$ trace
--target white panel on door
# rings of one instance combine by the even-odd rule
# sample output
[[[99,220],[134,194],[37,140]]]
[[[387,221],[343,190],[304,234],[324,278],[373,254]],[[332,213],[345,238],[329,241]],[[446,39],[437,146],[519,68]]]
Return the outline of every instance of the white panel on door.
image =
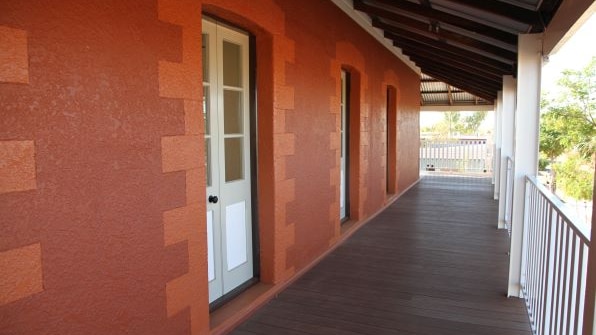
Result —
[[[247,255],[246,213],[246,204],[244,200],[226,207],[226,238],[227,270],[229,271],[246,262],[248,258]]]
[[[215,279],[215,271],[214,248],[214,244],[213,221],[213,211],[207,211],[207,235],[208,257],[208,281],[210,282]]]

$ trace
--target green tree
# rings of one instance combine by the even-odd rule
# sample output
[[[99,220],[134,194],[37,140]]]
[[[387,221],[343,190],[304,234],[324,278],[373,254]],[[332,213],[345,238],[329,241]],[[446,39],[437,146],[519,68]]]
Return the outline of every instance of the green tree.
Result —
[[[559,114],[549,110],[541,116],[540,129],[540,135],[539,148],[541,155],[545,157],[547,162],[543,168],[546,168],[547,165],[553,166],[556,161],[557,157],[561,156],[568,148],[563,139],[566,133],[566,126],[565,121]],[[552,169],[551,184],[550,186],[552,191],[555,192],[557,188],[557,169]]]
[[[479,111],[481,112],[475,112],[471,114],[473,115],[467,116],[465,117],[463,121],[463,133],[470,135],[476,135],[480,126],[485,119],[487,115],[487,112],[483,111]]]
[[[565,194],[574,199],[588,201],[592,199],[593,191],[593,180],[594,174],[592,169],[580,155],[572,155],[563,162],[555,165],[555,169],[557,172],[557,176],[558,184]]]
[[[554,99],[550,100],[543,96],[542,108],[547,111],[543,114],[542,121],[545,125],[541,129],[541,137],[551,137],[544,142],[544,151],[558,152],[557,146],[561,146],[568,150],[576,150],[584,159],[592,159],[596,149],[596,57],[593,57],[590,63],[583,70],[564,70],[562,78],[557,82],[561,93]]]
[[[460,120],[461,116],[459,112],[446,112],[444,115],[444,120],[447,126],[448,132],[448,137],[452,137],[455,132],[459,132],[459,131],[461,127]]]
[[[558,83],[559,91],[557,96],[550,98],[545,93],[541,102],[542,111],[540,129],[540,151],[554,166],[553,185],[560,181],[561,187],[566,194],[577,199],[586,195],[585,181],[592,178],[596,145],[596,57],[593,57],[590,63],[583,70],[564,70]],[[567,161],[555,165],[553,164],[559,157],[567,157]],[[591,195],[592,185],[588,183]],[[590,178],[586,178],[586,174],[590,174]]]
[[[423,132],[431,132],[442,138],[451,138],[459,134],[462,135],[477,135],[480,126],[486,117],[487,112],[475,112],[468,116],[463,116],[461,112],[446,112],[442,115],[444,119],[430,127],[423,128]]]

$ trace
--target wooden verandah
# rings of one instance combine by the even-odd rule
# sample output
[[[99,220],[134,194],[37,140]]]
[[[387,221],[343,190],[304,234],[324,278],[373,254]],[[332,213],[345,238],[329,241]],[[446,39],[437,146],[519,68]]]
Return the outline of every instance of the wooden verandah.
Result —
[[[532,334],[523,300],[506,297],[508,262],[508,236],[506,231],[496,229],[497,215],[497,202],[492,199],[490,179],[446,176],[425,176],[419,183],[340,246],[322,261],[236,329],[233,334],[439,334],[509,335]]]

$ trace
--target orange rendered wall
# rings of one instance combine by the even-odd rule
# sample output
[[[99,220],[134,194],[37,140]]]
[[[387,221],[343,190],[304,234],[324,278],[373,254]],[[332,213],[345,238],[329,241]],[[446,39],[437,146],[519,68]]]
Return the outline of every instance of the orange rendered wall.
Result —
[[[419,77],[362,30],[329,1],[256,1],[126,0],[55,1],[9,0],[0,3],[0,334],[204,334],[209,332],[206,268],[205,196],[201,104],[201,11],[245,30],[256,37],[258,129],[259,221],[262,282],[281,284],[324,252],[339,239],[339,101],[341,68],[347,69],[357,77],[358,106],[353,106],[351,160],[352,218],[363,221],[386,203],[385,111],[387,84],[397,89],[396,194],[418,180],[418,144]]]

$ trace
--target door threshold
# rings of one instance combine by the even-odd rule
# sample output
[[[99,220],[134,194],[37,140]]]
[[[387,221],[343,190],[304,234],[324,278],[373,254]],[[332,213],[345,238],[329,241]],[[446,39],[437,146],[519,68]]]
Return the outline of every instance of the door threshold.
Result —
[[[261,307],[278,293],[279,289],[274,289],[275,285],[271,284],[265,284],[260,282],[253,285],[212,312],[210,314],[210,334],[225,334],[243,322],[254,312]]]
[[[221,297],[209,304],[209,312],[211,313],[223,306],[234,299],[248,289],[259,282],[259,278],[252,278],[247,281]]]

